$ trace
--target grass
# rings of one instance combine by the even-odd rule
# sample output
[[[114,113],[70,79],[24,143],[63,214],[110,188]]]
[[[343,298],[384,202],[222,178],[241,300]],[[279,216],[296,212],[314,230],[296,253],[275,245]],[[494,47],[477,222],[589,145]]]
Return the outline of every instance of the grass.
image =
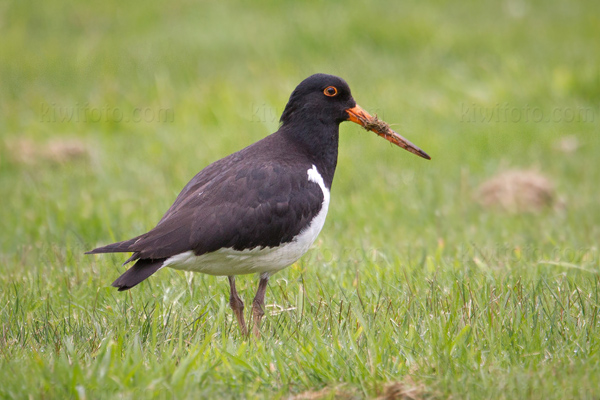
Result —
[[[59,0],[54,2],[8,1],[1,7],[0,26],[0,199],[0,366],[2,398],[369,398],[409,394],[415,398],[597,398],[600,394],[600,261],[599,152],[600,59],[598,5],[595,1],[423,3],[278,3],[114,2],[72,4]],[[109,285],[123,270],[121,256],[84,257],[83,252],[98,245],[132,237],[154,226],[186,182],[202,167],[273,132],[289,94],[299,81],[315,72],[335,73],[347,79],[359,104],[380,117],[432,156],[432,162],[421,160],[350,124],[342,124],[339,160],[328,220],[316,245],[301,261],[272,277],[267,294],[267,313],[260,342],[241,337],[227,304],[228,286],[225,279],[163,270],[130,292],[118,293]],[[547,208],[532,214],[510,214],[479,207],[473,196],[480,184],[497,173],[512,168],[537,168],[553,182],[564,207]],[[256,277],[238,278],[238,288],[248,304],[256,288]],[[573,150],[560,150],[565,138],[577,144]]]

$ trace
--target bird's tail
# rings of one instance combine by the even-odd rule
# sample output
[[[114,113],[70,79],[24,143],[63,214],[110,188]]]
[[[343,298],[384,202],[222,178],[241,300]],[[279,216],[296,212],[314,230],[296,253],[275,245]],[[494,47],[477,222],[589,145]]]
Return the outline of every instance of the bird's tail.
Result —
[[[132,247],[137,242],[140,236],[132,239],[103,246],[87,252],[85,254],[111,253],[124,252],[133,252],[133,254],[123,265],[135,260],[138,261],[117,279],[112,284],[113,287],[117,287],[119,291],[122,291],[130,289],[149,277],[161,268],[166,258],[154,259],[139,259],[141,254]]]
[[[111,253],[122,252],[135,252],[135,250],[131,248],[134,243],[140,238],[138,237],[132,239],[103,246],[87,252],[85,254]]]
[[[112,284],[113,287],[117,287],[119,291],[122,291],[130,289],[149,277],[161,268],[166,258],[156,260],[148,259],[140,259],[129,269],[116,280]]]

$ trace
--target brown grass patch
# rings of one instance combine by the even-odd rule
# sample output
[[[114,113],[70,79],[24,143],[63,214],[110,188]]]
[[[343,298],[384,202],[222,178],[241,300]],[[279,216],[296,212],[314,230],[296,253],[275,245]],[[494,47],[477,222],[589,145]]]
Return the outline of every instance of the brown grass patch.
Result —
[[[390,382],[385,385],[382,394],[375,400],[420,400],[428,398],[425,386],[421,384],[416,384],[410,376],[406,376],[402,382]],[[359,399],[364,398],[364,393],[354,390],[350,390],[344,384],[336,387],[326,387],[317,391],[307,391],[288,397],[287,400],[327,400],[325,399],[346,400]]]
[[[15,139],[17,140],[6,141],[5,143],[9,156],[13,162],[21,164],[34,165],[40,162],[49,162],[57,164],[63,164],[75,161],[88,159],[90,155],[89,149],[84,142],[76,139],[53,139],[44,143],[38,143],[31,139],[25,138]]]
[[[479,203],[486,208],[494,208],[513,213],[532,212],[538,212],[545,208],[551,207],[556,202],[556,196],[554,184],[547,177],[536,171],[532,170],[509,170],[504,172],[500,173],[481,184],[476,194],[476,198]]]
[[[416,384],[409,375],[407,376],[403,382],[389,382],[384,388],[383,395],[378,398],[378,400],[419,400],[427,398],[425,388],[422,384]]]

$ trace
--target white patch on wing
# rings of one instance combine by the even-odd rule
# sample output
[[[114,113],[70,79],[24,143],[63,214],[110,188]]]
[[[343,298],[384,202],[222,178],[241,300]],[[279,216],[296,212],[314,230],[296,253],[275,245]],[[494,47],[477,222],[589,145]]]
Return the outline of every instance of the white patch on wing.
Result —
[[[292,241],[277,247],[257,247],[253,249],[239,251],[232,248],[223,248],[211,253],[196,256],[192,250],[173,256],[166,260],[163,266],[172,268],[221,276],[257,273],[274,273],[294,263],[306,252],[315,241],[325,222],[330,199],[330,193],[314,164],[311,169],[307,170],[308,180],[317,183],[323,192],[323,201],[321,209],[308,226],[299,233]]]

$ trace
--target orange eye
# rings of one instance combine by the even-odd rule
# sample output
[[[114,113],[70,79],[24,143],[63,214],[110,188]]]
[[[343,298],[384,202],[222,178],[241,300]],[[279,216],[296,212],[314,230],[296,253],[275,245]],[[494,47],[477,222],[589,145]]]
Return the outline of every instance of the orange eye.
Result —
[[[337,95],[338,93],[338,89],[333,86],[328,86],[328,87],[324,89],[324,94],[329,97],[332,97]]]

